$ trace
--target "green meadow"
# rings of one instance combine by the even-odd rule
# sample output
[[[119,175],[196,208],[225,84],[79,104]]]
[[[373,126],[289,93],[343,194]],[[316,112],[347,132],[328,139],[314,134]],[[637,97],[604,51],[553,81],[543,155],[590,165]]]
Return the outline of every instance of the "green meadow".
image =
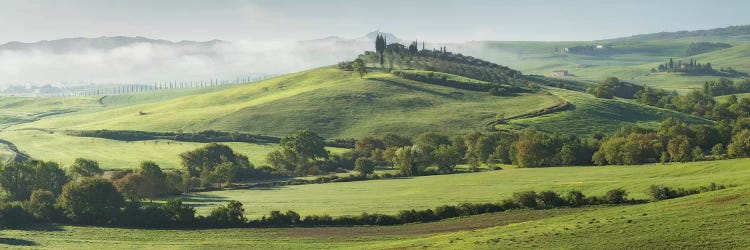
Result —
[[[259,218],[272,210],[294,210],[303,216],[328,214],[332,216],[349,215],[357,215],[363,212],[394,214],[403,209],[423,209],[432,208],[442,205],[453,205],[465,202],[498,202],[503,199],[510,198],[513,192],[534,190],[538,191],[551,190],[562,192],[579,189],[588,195],[603,195],[609,190],[622,187],[628,191],[631,198],[644,199],[648,198],[648,187],[653,184],[664,184],[668,186],[688,188],[707,185],[712,182],[728,185],[743,185],[750,180],[750,161],[746,159],[732,160],[662,165],[583,167],[521,168],[506,166],[504,170],[459,174],[340,183],[318,184],[284,186],[266,189],[232,190],[192,193],[181,197],[198,208],[198,212],[205,214],[212,207],[223,204],[230,200],[237,200],[246,205],[246,214],[253,218]]]

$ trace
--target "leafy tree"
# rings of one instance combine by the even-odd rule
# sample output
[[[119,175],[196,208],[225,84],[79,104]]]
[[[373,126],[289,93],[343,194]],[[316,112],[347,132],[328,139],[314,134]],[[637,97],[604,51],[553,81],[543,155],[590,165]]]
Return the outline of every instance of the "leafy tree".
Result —
[[[80,177],[92,177],[100,175],[104,172],[99,166],[98,162],[93,160],[81,158],[77,158],[74,162],[69,169],[73,176]]]
[[[212,221],[215,225],[220,226],[237,226],[242,224],[246,222],[247,220],[244,215],[244,211],[243,205],[241,202],[234,200],[229,200],[226,206],[221,205],[213,209],[209,214],[208,219]]]
[[[385,143],[380,139],[370,136],[366,136],[356,141],[354,150],[357,157],[371,157],[374,150],[379,149],[385,149]]]
[[[727,152],[730,157],[750,157],[750,129],[745,129],[735,135],[732,139],[731,143],[727,147]]]
[[[691,157],[693,161],[699,161],[704,159],[704,153],[702,149],[698,146],[695,146],[691,152]]]
[[[231,187],[232,180],[234,180],[236,176],[239,169],[238,166],[230,162],[225,162],[215,167],[214,171],[214,175],[215,175],[217,180],[227,183],[227,187]]]
[[[714,145],[711,150],[711,154],[715,156],[719,156],[720,157],[726,153],[726,151],[723,145],[724,144],[719,143],[719,144]]]
[[[8,199],[15,201],[27,200],[33,191],[39,189],[51,191],[55,195],[59,195],[63,185],[67,182],[67,178],[64,172],[57,163],[32,160],[24,162],[12,162],[6,165],[0,165],[0,185],[8,196]]]
[[[166,193],[167,189],[166,182],[166,175],[162,171],[160,167],[154,162],[150,161],[145,161],[141,163],[141,165],[138,174],[142,176],[143,183],[139,184],[144,186],[142,188],[145,192],[146,196],[153,202],[153,199]]]
[[[416,140],[416,145],[418,145],[427,151],[430,152],[435,149],[440,145],[450,145],[451,141],[449,137],[435,132],[426,132],[419,135]]]
[[[660,163],[664,164],[668,162],[669,162],[669,156],[667,152],[665,151],[661,153],[660,159]]]
[[[148,197],[148,191],[146,188],[146,181],[143,175],[135,173],[129,173],[124,176],[114,181],[113,184],[117,190],[127,198],[133,201],[138,201]]]
[[[397,166],[400,170],[401,175],[406,176],[413,176],[420,175],[425,167],[424,162],[425,154],[419,147],[415,145],[416,146],[407,146],[400,148],[396,151],[395,151],[393,160],[395,166]]]
[[[285,173],[289,173],[294,174],[298,164],[304,164],[304,163],[297,154],[296,152],[291,149],[284,147],[279,149],[271,152],[267,155],[266,159],[268,163],[280,172]]]
[[[355,59],[352,64],[354,71],[358,73],[361,79],[367,74],[367,71],[366,66],[363,60],[361,59]]]
[[[125,204],[123,196],[116,190],[112,183],[104,179],[96,178],[84,178],[76,182],[70,182],[63,187],[63,191],[57,202],[58,206],[62,208],[65,214],[71,221],[82,224],[89,224],[100,225],[109,224],[119,213]]]
[[[325,148],[326,144],[324,139],[317,134],[311,130],[306,129],[297,132],[293,135],[282,139],[281,142],[281,146],[287,148],[291,149],[305,159],[328,158],[329,152]]]
[[[11,201],[20,201],[28,199],[31,194],[33,188],[31,183],[34,173],[33,168],[28,167],[28,165],[21,163],[11,163],[6,165],[0,166],[0,185]]]
[[[538,194],[538,204],[543,207],[553,208],[554,207],[559,207],[565,205],[565,200],[559,196],[560,195],[552,191],[543,191],[539,193]]]
[[[213,143],[204,147],[191,151],[180,154],[181,161],[183,166],[192,177],[197,177],[207,171],[212,172],[215,167],[226,162],[230,162],[242,168],[252,169],[253,167],[246,156],[236,153],[229,146]]]
[[[355,162],[355,166],[354,170],[358,172],[363,176],[367,176],[374,173],[375,167],[374,163],[370,159],[364,158],[358,158]]]
[[[195,209],[188,205],[183,203],[181,199],[177,199],[173,200],[169,200],[162,206],[170,221],[177,226],[187,226],[195,224]]]
[[[17,202],[10,202],[6,203],[0,204],[0,228],[4,228],[17,229],[21,228],[31,223],[33,219],[33,215],[26,210],[21,203]]]
[[[462,156],[455,147],[451,145],[442,144],[432,153],[433,159],[439,170],[444,173],[450,173],[454,171],[456,165],[461,162]]]
[[[49,191],[45,190],[36,190],[31,194],[28,206],[28,210],[37,220],[46,221],[50,221],[53,217],[55,213],[55,198],[53,193]]]
[[[532,191],[527,191],[523,192],[513,193],[512,198],[519,206],[526,208],[537,208],[538,204],[537,200],[538,196],[536,192]]]
[[[627,202],[627,193],[624,189],[620,188],[616,189],[613,189],[608,191],[605,195],[604,199],[607,203],[612,204],[623,204]]]
[[[42,161],[31,161],[27,163],[33,165],[34,170],[34,174],[31,180],[31,184],[35,190],[39,189],[51,191],[55,197],[60,195],[62,191],[62,188],[68,180],[68,178],[65,174],[65,171],[57,163],[49,161],[48,162]]]
[[[385,148],[411,146],[412,144],[412,140],[407,137],[402,136],[392,133],[387,133],[382,136],[382,139],[381,139],[383,143]]]
[[[677,162],[685,162],[689,160],[690,156],[690,143],[688,137],[683,135],[679,135],[669,140],[667,147],[667,150],[670,156],[672,161]]]

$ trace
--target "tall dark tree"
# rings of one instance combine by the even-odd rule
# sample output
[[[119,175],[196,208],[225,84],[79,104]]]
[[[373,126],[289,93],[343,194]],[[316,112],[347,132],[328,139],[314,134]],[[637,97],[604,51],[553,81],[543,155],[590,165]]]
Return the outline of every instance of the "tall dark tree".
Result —
[[[384,67],[384,52],[386,48],[386,41],[384,36],[380,35],[378,35],[375,42],[376,44],[376,52],[380,54],[380,61],[381,67]]]

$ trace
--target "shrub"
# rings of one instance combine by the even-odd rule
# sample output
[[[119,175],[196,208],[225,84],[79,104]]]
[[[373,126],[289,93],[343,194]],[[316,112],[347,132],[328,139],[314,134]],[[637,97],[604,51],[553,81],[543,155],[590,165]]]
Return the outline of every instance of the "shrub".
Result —
[[[234,226],[238,226],[246,222],[247,220],[244,216],[244,210],[243,205],[240,201],[230,200],[226,206],[221,205],[213,209],[208,217],[206,217],[210,224],[217,226],[223,227]]]
[[[538,202],[540,206],[549,208],[556,207],[564,206],[566,201],[562,199],[556,192],[550,191],[543,191],[538,194]]]
[[[61,195],[58,200],[58,204],[63,210],[66,216],[74,222],[84,224],[108,224],[119,214],[125,203],[123,196],[116,190],[112,183],[104,179],[98,178],[83,178],[82,180],[66,184]]]
[[[604,197],[604,201],[609,204],[623,204],[627,202],[627,193],[624,189],[620,188],[616,189],[613,189],[608,191]]]
[[[581,206],[589,204],[584,194],[580,191],[577,191],[573,190],[575,191],[569,191],[566,196],[565,199],[567,203],[571,206]]]
[[[520,207],[529,208],[537,208],[538,206],[537,199],[538,197],[535,191],[525,191],[525,192],[515,193],[513,193],[513,199],[517,205],[518,204]]]
[[[649,192],[652,198],[657,201],[672,198],[674,195],[673,191],[663,185],[651,185],[649,188]]]
[[[15,229],[21,228],[31,223],[33,219],[33,215],[23,208],[22,203],[15,202],[11,202],[0,205],[0,227]]]
[[[35,190],[31,195],[30,200],[28,204],[28,211],[33,214],[36,219],[42,221],[49,221],[53,218],[56,213],[55,204],[55,199],[53,194],[51,191],[41,190]]]

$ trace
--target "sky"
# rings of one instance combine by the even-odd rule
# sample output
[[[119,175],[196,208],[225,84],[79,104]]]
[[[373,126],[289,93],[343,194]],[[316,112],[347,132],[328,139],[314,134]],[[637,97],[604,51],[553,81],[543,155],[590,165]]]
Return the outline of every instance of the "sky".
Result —
[[[314,39],[333,35],[354,38],[374,30],[386,31],[405,38],[439,42],[458,42],[482,40],[545,41],[593,40],[664,31],[693,30],[750,24],[750,15],[745,14],[750,7],[750,0],[693,0],[625,1],[621,0],[573,1],[534,0],[456,1],[390,1],[286,0],[264,1],[218,0],[214,1],[192,0],[0,0],[0,43],[11,41],[32,42],[70,37],[139,36],[177,41],[182,40],[220,40],[288,41]]]

